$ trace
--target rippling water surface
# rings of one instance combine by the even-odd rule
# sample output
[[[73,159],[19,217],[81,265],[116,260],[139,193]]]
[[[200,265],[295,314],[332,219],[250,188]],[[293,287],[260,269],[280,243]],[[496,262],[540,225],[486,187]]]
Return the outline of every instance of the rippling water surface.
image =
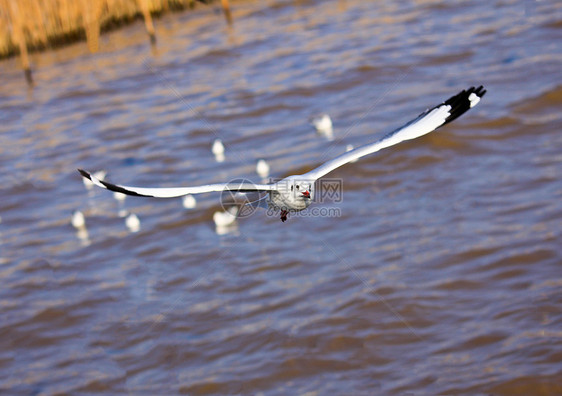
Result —
[[[0,392],[12,395],[91,394],[377,394],[562,394],[562,71],[562,3],[551,1],[440,2],[436,1],[271,1],[234,1],[234,25],[230,29],[211,7],[165,16],[157,21],[158,47],[151,50],[141,22],[101,37],[101,52],[90,56],[84,43],[33,56],[36,86],[27,90],[17,59],[0,62]],[[218,194],[199,195],[196,209],[184,209],[180,199],[159,200],[129,197],[121,204],[106,190],[85,188],[75,168],[108,171],[107,179],[129,185],[161,186],[194,185],[243,177],[259,182],[254,166],[260,157],[269,161],[273,178],[306,171],[347,149],[375,139],[463,88],[481,83],[489,90],[479,106],[438,132],[383,151],[334,171],[330,177],[344,180],[342,202],[324,202],[317,207],[338,209],[329,216],[291,217],[286,224],[260,210],[225,230],[216,230],[212,215],[221,209]],[[316,134],[308,119],[326,111],[334,121],[334,141]],[[216,163],[209,146],[219,136],[226,146],[226,161]],[[74,210],[84,212],[87,230],[77,233],[69,221]],[[139,216],[140,232],[132,233],[125,225],[123,211]]]

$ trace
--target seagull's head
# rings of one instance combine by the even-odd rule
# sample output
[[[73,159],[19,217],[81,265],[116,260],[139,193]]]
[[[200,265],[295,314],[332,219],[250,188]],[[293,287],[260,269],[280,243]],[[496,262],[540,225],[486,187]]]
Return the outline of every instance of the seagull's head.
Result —
[[[313,199],[313,192],[312,183],[308,181],[296,180],[291,188],[291,191],[296,199],[305,200],[309,201]]]
[[[278,190],[281,200],[280,204],[285,204],[289,209],[302,210],[309,206],[312,202],[314,198],[314,181],[310,180],[306,180],[298,176],[290,176],[277,183]]]

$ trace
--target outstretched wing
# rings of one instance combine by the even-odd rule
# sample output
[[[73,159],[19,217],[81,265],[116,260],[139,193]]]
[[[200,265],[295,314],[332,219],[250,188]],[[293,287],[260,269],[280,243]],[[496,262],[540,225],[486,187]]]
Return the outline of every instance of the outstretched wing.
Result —
[[[258,184],[234,182],[214,184],[192,187],[153,188],[136,187],[130,186],[117,185],[103,181],[98,179],[88,172],[78,168],[78,170],[82,176],[90,180],[97,186],[113,191],[134,196],[148,197],[167,198],[177,197],[192,194],[211,192],[230,191],[246,192],[255,191],[267,191],[276,190],[275,185],[271,184]]]
[[[404,141],[416,138],[424,135],[452,121],[477,104],[486,92],[482,86],[476,88],[472,87],[459,93],[440,104],[422,113],[418,117],[373,143],[362,146],[341,155],[327,162],[302,176],[311,179],[315,180],[325,175],[335,169],[351,161]]]

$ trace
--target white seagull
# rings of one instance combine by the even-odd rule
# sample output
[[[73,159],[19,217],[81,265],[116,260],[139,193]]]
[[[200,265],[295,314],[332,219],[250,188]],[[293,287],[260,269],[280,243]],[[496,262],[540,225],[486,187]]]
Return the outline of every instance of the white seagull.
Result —
[[[348,144],[346,147],[346,152],[352,151],[354,147],[352,146],[354,145]],[[354,159],[349,161],[351,162],[349,163],[353,163],[357,162],[357,159]]]
[[[126,227],[128,228],[130,232],[134,233],[139,231],[140,229],[140,221],[137,215],[133,213],[131,213],[126,217],[125,222]]]
[[[225,158],[225,148],[221,140],[217,139],[213,142],[211,150],[214,155],[217,162],[223,162]]]
[[[182,198],[182,204],[184,208],[188,209],[192,209],[196,207],[197,202],[195,198],[190,194],[186,195]]]
[[[269,164],[263,159],[259,159],[259,160],[256,165],[256,173],[263,179],[267,178],[269,176],[270,168]]]
[[[319,116],[312,119],[311,122],[314,126],[319,134],[323,135],[325,137],[329,140],[333,140],[333,124],[331,119],[328,114],[323,114]]]
[[[427,110],[403,126],[387,134],[375,142],[358,147],[339,156],[308,172],[301,175],[291,175],[277,182],[269,184],[255,184],[247,182],[230,182],[191,187],[153,188],[136,187],[112,184],[97,178],[84,170],[78,169],[82,176],[90,180],[96,185],[113,191],[135,196],[165,198],[176,197],[192,194],[226,191],[243,192],[263,192],[268,194],[252,204],[256,206],[267,203],[269,207],[280,212],[280,217],[283,222],[287,220],[287,215],[291,212],[297,212],[305,209],[313,202],[314,196],[313,186],[316,181],[335,169],[364,156],[374,153],[384,148],[425,135],[452,121],[476,105],[486,92],[482,86],[476,88],[472,87],[459,93],[440,104]]]
[[[71,223],[73,227],[79,230],[81,229],[85,229],[86,227],[85,217],[81,211],[77,210],[73,212],[71,219]]]
[[[324,132],[331,131],[333,128],[333,124],[331,119],[329,115],[327,114],[323,114],[319,116],[314,118],[313,118],[311,122],[319,132]]]
[[[236,221],[238,209],[234,206],[229,208],[223,212],[216,211],[213,215],[213,219],[217,227],[223,227],[231,225]]]
[[[71,223],[73,227],[77,230],[76,234],[83,244],[86,246],[90,244],[89,235],[86,227],[85,216],[81,211],[77,210],[74,211],[71,219]]]

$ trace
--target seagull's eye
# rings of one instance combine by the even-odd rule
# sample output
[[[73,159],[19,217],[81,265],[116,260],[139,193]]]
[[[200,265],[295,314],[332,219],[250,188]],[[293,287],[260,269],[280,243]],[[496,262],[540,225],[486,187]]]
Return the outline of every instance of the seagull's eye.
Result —
[[[296,185],[296,189],[299,190],[299,185]]]
[[[293,191],[293,186],[291,184],[291,191]]]

